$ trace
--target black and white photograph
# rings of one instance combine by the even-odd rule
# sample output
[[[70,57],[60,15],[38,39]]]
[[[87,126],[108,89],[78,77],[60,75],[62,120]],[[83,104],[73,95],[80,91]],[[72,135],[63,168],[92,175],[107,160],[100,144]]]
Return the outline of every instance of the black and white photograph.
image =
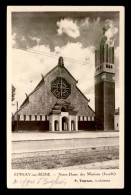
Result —
[[[119,188],[123,188],[124,146],[124,71],[124,11],[124,7],[102,6],[75,6],[37,6],[33,7],[29,6],[8,6],[7,29],[7,67],[8,89],[8,127],[7,131],[8,147],[8,186],[15,188],[93,188],[98,187],[111,188],[115,186]]]

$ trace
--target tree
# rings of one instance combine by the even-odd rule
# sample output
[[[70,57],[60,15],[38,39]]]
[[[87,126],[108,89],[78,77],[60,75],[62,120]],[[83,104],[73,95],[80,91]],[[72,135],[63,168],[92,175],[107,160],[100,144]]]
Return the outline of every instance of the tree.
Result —
[[[15,93],[16,89],[12,83],[12,101],[14,101],[15,97]]]

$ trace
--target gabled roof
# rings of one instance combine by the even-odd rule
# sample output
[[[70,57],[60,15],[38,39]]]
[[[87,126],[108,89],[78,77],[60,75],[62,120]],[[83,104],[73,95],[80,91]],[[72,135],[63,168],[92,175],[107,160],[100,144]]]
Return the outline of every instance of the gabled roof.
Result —
[[[45,83],[44,79],[52,72],[58,67],[65,69],[69,75],[70,75],[77,84],[77,81],[65,67],[66,66],[62,66],[56,65],[55,67],[50,70],[47,74],[45,74],[36,87],[28,96],[21,105],[18,111],[22,109],[23,107],[29,103],[29,96],[31,95],[37,90],[44,84],[45,84]],[[84,97],[87,101],[89,101],[85,95],[84,95],[80,90],[76,85],[76,87],[78,90]]]
[[[85,99],[89,102],[88,98],[82,93],[80,89],[76,86],[76,87],[80,93],[84,96]]]
[[[21,105],[20,108],[22,107],[29,102],[29,97],[27,97]]]
[[[76,83],[77,81],[66,68],[63,66],[63,67],[67,72],[75,81]]]
[[[57,65],[46,74],[45,75],[41,80],[36,87],[28,96],[28,97],[36,91],[40,86],[44,84],[44,78],[45,78],[58,67],[64,68],[67,72],[75,81],[76,83],[77,81],[75,79],[71,74],[65,67],[66,66],[61,66]],[[27,102],[27,100],[28,102],[27,97],[21,105],[20,108],[22,108]]]
[[[95,115],[95,112],[88,104],[89,109],[92,110],[92,111]]]

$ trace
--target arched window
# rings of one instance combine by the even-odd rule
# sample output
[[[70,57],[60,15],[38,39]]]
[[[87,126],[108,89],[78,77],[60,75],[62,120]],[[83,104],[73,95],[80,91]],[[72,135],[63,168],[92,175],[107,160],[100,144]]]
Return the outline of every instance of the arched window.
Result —
[[[68,129],[68,118],[66,117],[62,117],[62,129],[63,131],[67,131]]]

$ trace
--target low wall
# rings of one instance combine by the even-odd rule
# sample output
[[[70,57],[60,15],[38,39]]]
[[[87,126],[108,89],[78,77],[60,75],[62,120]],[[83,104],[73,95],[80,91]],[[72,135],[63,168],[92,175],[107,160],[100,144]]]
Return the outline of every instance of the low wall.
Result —
[[[49,127],[49,121],[18,121],[18,130],[26,130],[28,131],[33,130],[44,131],[48,131]],[[13,121],[12,126],[12,131],[16,131],[17,129],[17,121]]]
[[[42,131],[49,131],[49,121],[18,121],[18,130],[25,131],[35,130]],[[95,121],[78,121],[78,130],[96,130]],[[17,129],[17,121],[13,121],[12,124],[12,131],[16,131]]]
[[[96,125],[95,121],[78,121],[78,129],[81,130],[96,130]]]

